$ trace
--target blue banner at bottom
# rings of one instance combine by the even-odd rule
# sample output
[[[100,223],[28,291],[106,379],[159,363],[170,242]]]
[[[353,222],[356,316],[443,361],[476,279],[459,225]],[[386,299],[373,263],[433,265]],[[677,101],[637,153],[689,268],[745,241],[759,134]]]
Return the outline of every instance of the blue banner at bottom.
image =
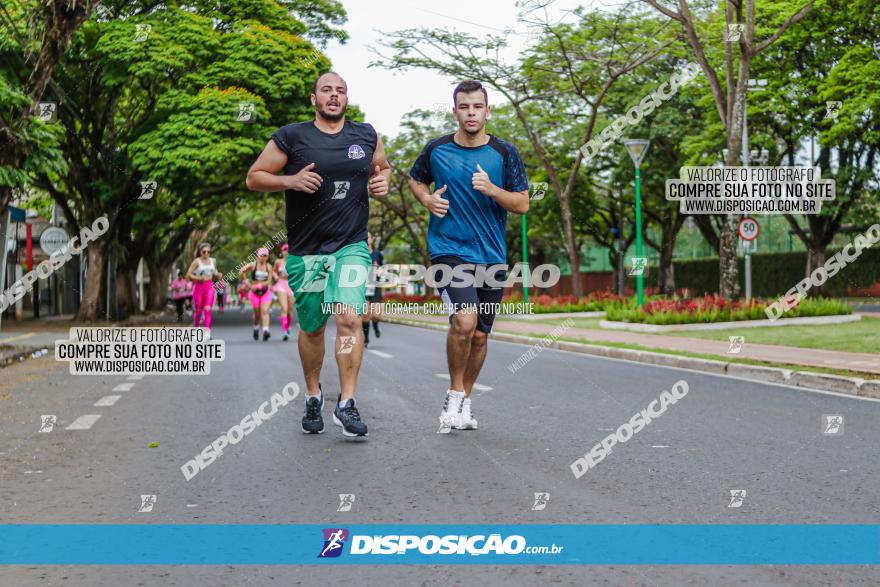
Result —
[[[382,564],[475,564],[718,565],[808,564],[813,565],[880,564],[880,525],[385,525],[276,525],[152,524],[140,525],[19,524],[0,526],[0,565],[221,565]]]

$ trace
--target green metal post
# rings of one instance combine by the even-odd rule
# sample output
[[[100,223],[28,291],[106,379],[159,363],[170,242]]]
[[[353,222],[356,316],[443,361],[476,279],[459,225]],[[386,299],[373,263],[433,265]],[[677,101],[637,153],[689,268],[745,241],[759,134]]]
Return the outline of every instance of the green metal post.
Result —
[[[636,227],[636,255],[638,259],[643,259],[642,228],[641,206],[640,189],[640,167],[636,165],[635,172],[635,179],[636,201],[635,205]],[[643,307],[644,303],[644,271],[645,267],[637,276],[637,302],[639,307]]]

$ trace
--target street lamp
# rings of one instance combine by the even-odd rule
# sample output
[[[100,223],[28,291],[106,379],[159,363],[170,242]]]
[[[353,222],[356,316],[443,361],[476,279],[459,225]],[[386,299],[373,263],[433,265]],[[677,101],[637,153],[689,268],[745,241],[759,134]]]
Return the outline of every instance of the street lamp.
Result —
[[[644,271],[646,263],[643,261],[641,209],[640,186],[640,165],[649,147],[650,141],[645,139],[628,139],[623,141],[635,167],[635,189],[636,193],[635,210],[636,234],[636,256],[638,260],[634,267],[638,267],[643,263],[645,264],[641,266],[641,270],[637,274],[637,302],[639,307],[642,307],[644,303]]]

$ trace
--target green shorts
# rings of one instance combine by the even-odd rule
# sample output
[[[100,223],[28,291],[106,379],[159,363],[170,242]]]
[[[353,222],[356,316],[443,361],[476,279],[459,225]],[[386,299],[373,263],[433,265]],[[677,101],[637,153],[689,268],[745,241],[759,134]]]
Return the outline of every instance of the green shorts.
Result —
[[[332,304],[338,303],[356,308],[358,314],[363,314],[365,304],[367,276],[372,264],[368,246],[364,240],[343,247],[334,253],[300,256],[288,254],[286,260],[286,267],[288,274],[288,284],[293,291],[298,318],[301,329],[309,334],[322,328],[332,313]]]

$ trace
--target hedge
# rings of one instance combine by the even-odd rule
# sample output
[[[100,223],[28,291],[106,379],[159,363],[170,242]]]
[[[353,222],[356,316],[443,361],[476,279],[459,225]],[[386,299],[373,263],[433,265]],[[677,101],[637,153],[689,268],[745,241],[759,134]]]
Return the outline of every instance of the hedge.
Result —
[[[775,297],[785,293],[805,277],[806,261],[806,251],[795,252],[752,254],[752,295],[756,297]],[[829,296],[846,296],[850,287],[857,289],[866,288],[880,282],[880,249],[863,249],[858,258],[825,283]],[[676,290],[687,288],[691,297],[717,293],[719,281],[719,263],[717,259],[674,260]],[[646,286],[655,287],[658,274],[656,266],[650,266]],[[739,258],[741,292],[745,289],[744,258]],[[636,282],[634,277],[628,277],[626,286],[635,289]],[[829,259],[838,251],[828,250]]]

